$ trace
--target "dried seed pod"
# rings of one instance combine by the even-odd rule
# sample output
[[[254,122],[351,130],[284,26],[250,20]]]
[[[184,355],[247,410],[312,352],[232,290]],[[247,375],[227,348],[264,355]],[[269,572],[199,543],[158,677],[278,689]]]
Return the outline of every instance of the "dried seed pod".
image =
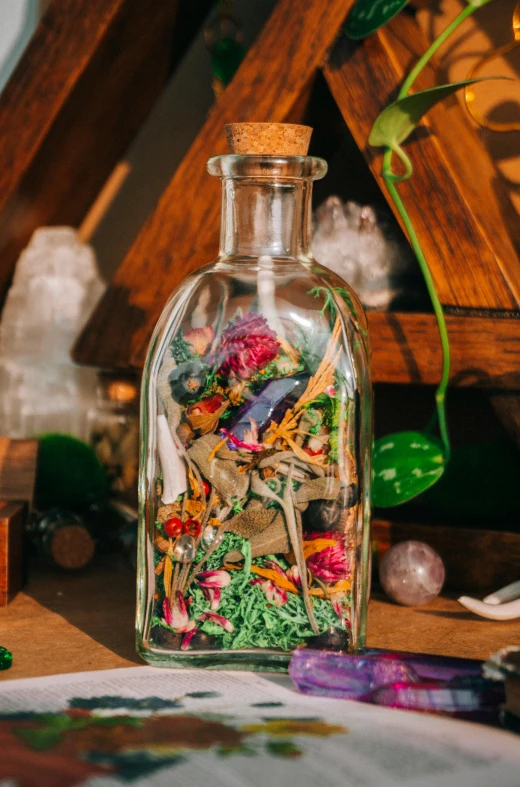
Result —
[[[162,538],[162,536],[157,536],[155,540],[155,544],[158,550],[163,553],[167,553],[170,546],[170,541],[167,539]]]
[[[203,435],[214,433],[220,418],[229,407],[229,403],[220,393],[199,401],[188,407],[186,413],[186,418],[191,428]]]
[[[191,441],[194,436],[194,432],[188,423],[181,423],[177,429],[177,434],[181,443],[185,444]]]
[[[179,516],[181,512],[181,505],[178,503],[173,503],[159,507],[156,519],[159,523],[163,524],[169,519],[176,516]]]

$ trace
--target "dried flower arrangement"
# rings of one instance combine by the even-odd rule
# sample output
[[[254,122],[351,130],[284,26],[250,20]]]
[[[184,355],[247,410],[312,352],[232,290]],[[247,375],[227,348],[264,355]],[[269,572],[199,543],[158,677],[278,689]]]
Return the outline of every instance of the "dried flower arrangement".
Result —
[[[346,420],[344,382],[340,371],[341,325],[329,293],[322,310],[332,325],[322,360],[308,359],[304,346],[295,346],[271,329],[262,314],[236,312],[217,337],[212,327],[176,333],[160,372],[158,387],[166,411],[158,416],[158,450],[163,476],[157,479],[154,555],[156,589],[150,636],[152,647],[179,651],[265,648],[288,651],[296,646],[332,636],[338,646],[348,647],[358,496],[355,465],[347,447],[338,456],[338,441]],[[309,294],[320,299],[326,292],[319,288]]]

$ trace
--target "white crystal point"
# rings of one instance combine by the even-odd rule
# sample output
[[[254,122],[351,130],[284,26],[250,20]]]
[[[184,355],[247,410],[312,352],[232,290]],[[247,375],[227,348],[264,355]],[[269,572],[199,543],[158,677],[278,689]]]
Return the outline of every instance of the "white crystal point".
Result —
[[[458,602],[471,612],[485,618],[498,621],[511,620],[520,617],[520,599],[496,605],[494,604],[488,604],[482,601],[469,597],[462,596],[458,598]]]
[[[177,449],[165,415],[161,414],[157,418],[158,448],[163,477],[163,483],[162,502],[166,505],[170,504],[176,501],[177,497],[187,491],[187,482],[186,467],[184,462],[180,456]]]
[[[98,272],[94,253],[90,246],[79,242],[75,229],[67,227],[47,227],[36,230],[17,263],[12,285],[8,293],[0,324],[0,434],[15,437],[24,437],[48,431],[61,431],[86,439],[86,414],[94,399],[95,370],[80,368],[71,362],[69,355],[72,344],[104,290],[104,284]]]
[[[489,604],[496,605],[514,600],[520,598],[520,581],[516,581],[502,588],[487,596],[483,599],[484,603]]]

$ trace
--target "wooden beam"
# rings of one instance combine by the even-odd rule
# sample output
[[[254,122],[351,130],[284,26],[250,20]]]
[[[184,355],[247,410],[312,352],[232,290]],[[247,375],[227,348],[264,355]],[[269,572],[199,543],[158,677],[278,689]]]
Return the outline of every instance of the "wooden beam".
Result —
[[[451,348],[451,385],[520,390],[520,319],[446,316]],[[368,312],[369,332],[372,350],[373,377],[376,382],[438,384],[441,374],[442,355],[436,320],[433,314],[377,312]]]
[[[480,308],[515,309],[520,303],[520,263],[516,249],[520,248],[518,219],[506,193],[500,186],[495,167],[457,100],[453,98],[439,104],[428,113],[405,148],[414,166],[413,177],[398,187],[430,266],[441,300],[445,305]],[[372,125],[381,110],[396,96],[397,88],[420,54],[426,50],[427,42],[421,30],[409,15],[401,14],[377,33],[357,44],[340,38],[324,68],[324,75],[345,121],[383,191],[387,194],[381,174],[381,149],[371,148],[367,142]],[[443,79],[429,66],[417,79],[414,89],[430,88]]]
[[[78,225],[99,190],[152,107],[168,75],[172,58],[171,44],[179,0],[53,0],[0,98],[0,294],[7,284],[17,257],[36,227],[56,223]]]
[[[223,128],[226,123],[242,121],[262,121],[281,122],[286,119],[333,42],[343,20],[352,4],[351,0],[280,0],[256,42],[249,51],[235,77],[211,112],[205,124],[117,272],[114,280],[79,340],[74,355],[76,361],[110,367],[142,367],[152,329],[171,291],[186,275],[214,258],[217,252],[220,206],[220,183],[206,173],[206,160],[212,155],[227,152]]]

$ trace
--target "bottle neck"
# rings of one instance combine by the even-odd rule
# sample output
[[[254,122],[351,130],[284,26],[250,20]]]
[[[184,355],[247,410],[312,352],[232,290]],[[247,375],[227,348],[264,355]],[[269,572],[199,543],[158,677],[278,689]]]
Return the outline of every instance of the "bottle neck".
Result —
[[[312,183],[310,179],[303,178],[274,181],[265,179],[227,177],[222,180],[222,210],[220,256],[227,258],[238,257],[247,258],[265,256],[293,259],[308,259],[311,255],[311,205]]]

